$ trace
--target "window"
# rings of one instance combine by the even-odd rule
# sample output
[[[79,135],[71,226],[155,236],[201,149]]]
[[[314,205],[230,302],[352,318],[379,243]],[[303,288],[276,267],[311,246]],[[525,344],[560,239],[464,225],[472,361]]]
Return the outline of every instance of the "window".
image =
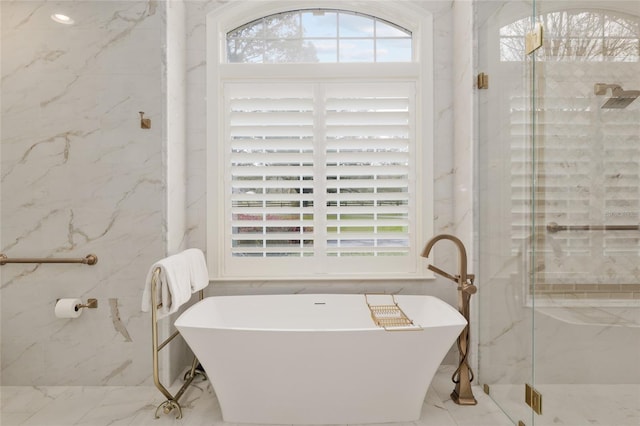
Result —
[[[411,62],[411,33],[407,30],[391,23],[372,16],[366,16],[354,12],[337,10],[315,9],[285,12],[260,18],[232,31],[227,34],[227,61],[233,63],[277,63],[322,62],[332,63],[341,62]]]
[[[354,11],[306,9],[267,15],[216,34],[224,39],[226,51],[211,55],[222,59],[209,78],[213,84],[210,123],[217,137],[210,140],[209,173],[209,261],[218,266],[214,279],[420,278],[425,275],[418,262],[420,249],[430,228],[431,216],[430,187],[431,169],[425,158],[431,152],[421,91],[428,93],[413,46],[413,33],[384,19]]]

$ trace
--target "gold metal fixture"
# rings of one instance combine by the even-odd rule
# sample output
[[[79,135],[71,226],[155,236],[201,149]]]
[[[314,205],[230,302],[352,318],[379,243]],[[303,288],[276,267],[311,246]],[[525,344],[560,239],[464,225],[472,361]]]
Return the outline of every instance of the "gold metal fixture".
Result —
[[[458,310],[466,320],[467,324],[458,338],[457,343],[460,358],[458,367],[452,375],[452,381],[456,384],[454,390],[451,395],[452,400],[459,405],[473,405],[478,404],[472,393],[471,382],[474,377],[473,370],[469,367],[467,358],[469,350],[470,329],[469,326],[470,317],[469,313],[470,309],[470,299],[471,295],[477,292],[477,288],[473,283],[475,276],[467,273],[467,257],[466,250],[462,241],[453,235],[445,234],[440,234],[428,241],[421,255],[423,257],[427,258],[435,243],[441,240],[451,240],[456,246],[459,253],[459,274],[455,276],[451,275],[432,265],[427,266],[429,269],[457,283],[458,297]]]
[[[640,225],[560,225],[555,222],[549,222],[546,227],[548,232],[555,233],[561,231],[635,231],[640,230]]]
[[[529,384],[525,384],[525,402],[532,408],[534,412],[540,415],[542,414],[542,395]]]
[[[525,35],[525,51],[527,55],[532,53],[536,50],[543,46],[543,28],[541,23],[536,23],[533,30]]]
[[[94,309],[98,307],[98,300],[94,298],[88,298],[86,304],[80,304],[76,305],[75,309],[76,311],[80,309],[85,308]]]
[[[489,77],[487,74],[483,73],[479,73],[477,77],[477,88],[480,89],[488,89],[489,85]]]
[[[518,421],[518,426],[526,426],[526,425],[523,421],[519,420],[521,421]]]
[[[79,311],[80,309],[85,308],[94,309],[98,307],[98,300],[94,298],[88,298],[86,304],[79,304],[75,305],[75,311]],[[56,304],[59,300],[61,299],[56,299]]]
[[[146,114],[142,111],[139,112],[140,116],[140,127],[143,129],[150,129],[151,127],[151,119],[147,118],[144,118],[144,114]]]
[[[621,86],[617,84],[596,83],[594,86],[594,94],[599,96],[607,94],[608,89],[611,89],[611,97],[600,107],[603,109],[624,109],[633,102],[640,96],[640,90],[623,90]]]
[[[420,325],[415,325],[413,321],[409,319],[399,306],[395,299],[394,295],[391,295],[392,300],[392,304],[376,305],[369,304],[368,295],[365,293],[365,301],[370,310],[372,319],[376,325],[383,328],[388,331],[419,331],[423,329]]]
[[[46,264],[55,263],[78,263],[90,265],[94,265],[97,263],[98,259],[96,255],[92,254],[87,255],[85,258],[78,259],[72,258],[8,258],[5,254],[0,254],[0,265],[4,265],[10,263],[48,263]]]
[[[486,393],[484,394],[490,395],[490,386],[488,384],[484,384],[483,387],[483,391]]]
[[[594,84],[594,94],[599,96],[606,95],[607,95],[608,88],[609,89],[611,89],[613,94],[615,94],[616,90],[617,92],[622,91],[622,87],[617,84],[613,84],[598,83]]]
[[[155,414],[155,419],[159,418],[159,412],[162,408],[163,414],[169,414],[173,409],[177,410],[176,420],[182,418],[182,409],[178,401],[198,373],[206,379],[205,373],[198,368],[199,362],[195,354],[190,369],[185,374],[184,378],[185,382],[175,395],[172,395],[160,381],[159,374],[159,352],[179,334],[177,330],[170,336],[161,343],[159,343],[157,310],[163,304],[156,305],[159,283],[160,268],[156,268],[153,272],[151,284],[151,290],[152,336],[153,370],[154,384],[167,399],[157,407]],[[204,298],[204,290],[200,290],[198,293],[200,301]]]

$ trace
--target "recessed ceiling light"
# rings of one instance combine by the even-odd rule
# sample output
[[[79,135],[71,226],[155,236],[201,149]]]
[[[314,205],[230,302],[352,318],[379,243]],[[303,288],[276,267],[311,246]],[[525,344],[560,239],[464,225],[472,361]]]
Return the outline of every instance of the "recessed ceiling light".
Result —
[[[72,25],[75,21],[70,17],[66,15],[59,13],[55,13],[51,15],[51,19],[55,21],[56,22],[67,25]]]

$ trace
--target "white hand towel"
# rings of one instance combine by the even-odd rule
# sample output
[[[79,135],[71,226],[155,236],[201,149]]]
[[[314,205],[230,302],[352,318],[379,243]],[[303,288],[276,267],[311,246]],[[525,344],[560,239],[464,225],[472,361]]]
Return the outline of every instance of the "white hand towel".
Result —
[[[147,275],[143,296],[141,308],[143,312],[148,312],[151,307],[151,303],[162,304],[158,312],[158,319],[167,316],[177,311],[180,306],[188,301],[191,297],[191,274],[189,264],[186,257],[180,253],[160,260],[151,267]],[[155,268],[160,268],[157,296],[159,300],[151,301],[151,282]]]
[[[190,271],[190,280],[191,292],[194,293],[207,287],[209,283],[209,277],[204,253],[200,249],[194,248],[190,248],[181,253],[186,256]]]

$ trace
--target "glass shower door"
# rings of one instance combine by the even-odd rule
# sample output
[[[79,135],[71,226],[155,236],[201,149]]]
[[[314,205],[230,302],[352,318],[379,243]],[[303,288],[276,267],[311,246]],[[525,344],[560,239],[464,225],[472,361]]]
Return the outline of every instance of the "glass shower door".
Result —
[[[624,426],[640,424],[640,169],[640,59],[640,1],[587,2],[538,0],[532,2],[477,2],[478,71],[489,74],[489,90],[478,90],[479,271],[480,331],[480,382],[515,424],[546,426],[561,424],[574,426],[592,424]],[[543,46],[531,54],[525,54],[525,38],[536,22],[544,28]],[[525,383],[541,398],[540,413],[535,413],[525,401]]]
[[[533,243],[531,299],[534,319],[534,387],[543,396],[542,414],[533,416],[534,425],[640,425],[640,227],[640,77],[640,1],[602,1],[598,6],[580,1],[536,1],[535,5],[535,19],[544,26],[544,46],[534,53],[532,60],[535,107],[533,111],[534,238]]]
[[[525,401],[525,384],[533,382],[533,299],[530,295],[533,237],[533,131],[532,62],[524,51],[524,34],[530,29],[532,12],[530,2],[508,1],[478,1],[476,5],[476,30],[478,45],[478,71],[489,75],[489,88],[477,90],[478,147],[477,177],[479,182],[478,264],[480,331],[479,364],[479,380],[491,397],[516,424],[521,421],[526,425],[533,425],[533,413]]]

